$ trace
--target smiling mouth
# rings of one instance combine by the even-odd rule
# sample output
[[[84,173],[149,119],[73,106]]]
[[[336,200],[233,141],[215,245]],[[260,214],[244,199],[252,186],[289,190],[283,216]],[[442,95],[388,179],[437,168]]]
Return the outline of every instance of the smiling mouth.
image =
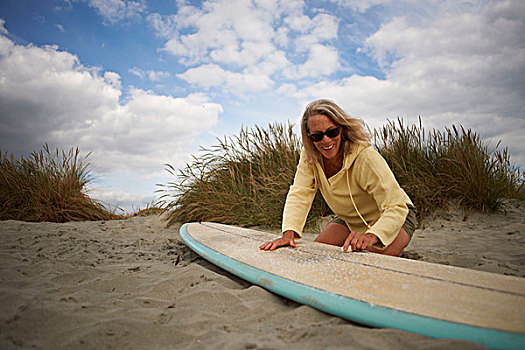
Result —
[[[334,144],[328,147],[320,147],[324,150],[331,150],[335,145]]]

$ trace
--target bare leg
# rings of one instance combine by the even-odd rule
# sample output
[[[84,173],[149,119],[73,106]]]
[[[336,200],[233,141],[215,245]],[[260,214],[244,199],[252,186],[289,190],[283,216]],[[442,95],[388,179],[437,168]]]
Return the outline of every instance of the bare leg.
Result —
[[[350,232],[346,225],[342,225],[337,223],[329,223],[325,228],[318,236],[315,240],[315,242],[319,242],[321,243],[339,246],[343,245]]]
[[[330,223],[318,236],[315,240],[315,242],[339,246],[343,245],[350,232],[346,225],[342,225],[337,223]],[[404,249],[408,244],[410,240],[409,236],[404,229],[401,229],[399,233],[391,244],[383,250],[380,250],[370,246],[367,250],[375,253],[394,256],[399,256]]]
[[[396,256],[400,256],[404,249],[408,244],[410,242],[410,238],[406,231],[402,228],[392,243],[383,250],[379,250],[373,247],[369,247],[367,250],[371,252],[387,255]]]

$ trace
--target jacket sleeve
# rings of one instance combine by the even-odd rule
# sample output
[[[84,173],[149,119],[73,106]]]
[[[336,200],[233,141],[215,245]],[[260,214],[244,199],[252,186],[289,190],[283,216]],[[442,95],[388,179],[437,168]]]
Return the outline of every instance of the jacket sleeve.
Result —
[[[410,203],[410,199],[399,185],[393,173],[384,159],[378,152],[370,148],[363,156],[356,159],[355,168],[359,169],[358,178],[358,182],[361,187],[372,196],[378,207],[381,213],[379,218],[366,232],[375,234],[383,244],[376,245],[377,248],[382,249],[391,244],[396,237],[405,221],[408,214],[408,208],[407,203]]]
[[[303,229],[317,190],[317,186],[313,167],[309,165],[305,162],[306,155],[304,149],[302,149],[300,159],[297,168],[293,183],[290,187],[286,200],[283,212],[282,231],[292,230],[300,236],[302,236]]]

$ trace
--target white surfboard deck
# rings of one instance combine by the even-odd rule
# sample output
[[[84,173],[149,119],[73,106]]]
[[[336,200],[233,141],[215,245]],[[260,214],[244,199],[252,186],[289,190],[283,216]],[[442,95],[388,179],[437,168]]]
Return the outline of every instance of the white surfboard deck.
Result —
[[[478,342],[493,348],[525,349],[525,279],[516,277],[387,256],[365,252],[342,252],[341,248],[297,239],[297,248],[281,248],[271,252],[259,250],[261,243],[277,238],[275,234],[214,223],[191,223],[181,226],[180,235],[188,246],[206,259],[240,277],[283,296],[344,318],[372,326],[395,328],[438,338],[456,338]]]

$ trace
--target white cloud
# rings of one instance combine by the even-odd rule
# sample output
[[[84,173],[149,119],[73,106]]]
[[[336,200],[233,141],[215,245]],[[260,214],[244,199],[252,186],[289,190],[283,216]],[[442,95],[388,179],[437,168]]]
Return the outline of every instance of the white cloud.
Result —
[[[307,61],[302,64],[289,67],[283,72],[284,76],[292,80],[298,80],[304,78],[316,78],[329,75],[337,71],[339,67],[339,56],[337,51],[335,48],[317,44],[310,47]]]
[[[144,209],[148,206],[151,206],[157,199],[153,193],[141,192],[133,192],[125,191],[121,189],[102,187],[90,184],[86,191],[89,196],[99,201],[111,210],[115,210],[116,214],[133,213],[140,209]]]
[[[117,73],[108,71],[104,73],[103,78],[104,82],[116,90],[121,90],[121,84],[120,77]]]
[[[131,73],[141,78],[142,79],[146,79],[150,81],[155,82],[171,77],[171,73],[164,71],[148,70],[144,70],[140,68],[136,67],[132,67],[129,71]]]
[[[132,89],[123,104],[119,103],[122,91],[119,75],[113,72],[106,72],[83,66],[76,56],[52,46],[37,47],[32,45],[25,46],[17,45],[4,36],[0,36],[0,136],[1,149],[19,154],[38,149],[46,142],[53,147],[68,148],[77,146],[86,153],[92,151],[91,162],[98,173],[108,174],[116,171],[142,173],[163,172],[164,163],[184,164],[197,136],[208,131],[218,120],[218,114],[222,112],[221,105],[210,102],[205,94],[192,94],[184,98],[159,95],[139,89]]]
[[[160,36],[167,39],[164,50],[177,57],[180,63],[192,67],[178,77],[206,89],[220,87],[227,91],[238,91],[245,87],[250,91],[258,91],[271,88],[277,80],[284,78],[293,80],[316,79],[333,73],[339,67],[337,51],[331,43],[337,36],[339,22],[336,17],[325,14],[319,14],[312,18],[305,14],[305,6],[303,1],[243,1],[220,0],[216,1],[205,1],[200,7],[181,4],[176,15],[164,16],[153,14],[147,18]],[[218,76],[204,75],[206,73]]]
[[[265,74],[249,73],[238,73],[225,70],[219,66],[214,64],[209,64],[190,69],[184,73],[177,76],[191,84],[200,86],[208,89],[212,87],[220,87],[225,91],[229,91],[241,94],[248,92],[255,92],[270,89],[274,82]]]
[[[139,17],[146,9],[146,5],[144,0],[133,1],[129,0],[84,0],[88,1],[89,5],[95,9],[104,19],[110,25],[122,20],[131,19]]]
[[[149,80],[155,82],[171,77],[171,75],[169,72],[163,71],[148,70],[147,72],[147,76]]]
[[[171,15],[167,16],[163,16],[157,13],[151,13],[146,18],[147,22],[152,26],[155,31],[157,36],[167,39],[171,38],[177,30],[177,22],[176,16]]]
[[[525,165],[525,139],[521,136],[525,126],[525,49],[524,43],[525,17],[517,14],[525,13],[525,3],[518,1],[485,2],[482,6],[459,11],[456,7],[445,4],[424,21],[412,21],[410,16],[398,17],[383,25],[364,42],[364,50],[373,56],[385,70],[385,80],[355,75],[336,81],[320,82],[297,92],[295,96],[305,103],[314,98],[327,97],[337,100],[350,112],[362,117],[373,127],[382,124],[386,118],[394,119],[399,116],[415,120],[419,114],[427,125],[440,127],[444,125],[459,124],[472,128],[488,139],[502,140],[503,145],[510,146],[515,162]]]
[[[5,20],[1,18],[0,19],[0,34],[4,34],[4,35],[8,33],[7,29],[5,27]]]
[[[329,0],[332,2],[345,6],[349,7],[362,13],[369,9],[370,8],[377,5],[387,4],[392,2],[392,0]]]
[[[311,19],[306,16],[301,16],[298,23],[293,23],[294,21],[284,20],[290,24],[290,28],[296,31],[303,33],[303,35],[299,36],[294,40],[296,48],[300,53],[306,51],[313,45],[319,45],[319,43],[325,42],[337,38],[338,24],[338,19],[333,16],[325,14],[320,14]]]

